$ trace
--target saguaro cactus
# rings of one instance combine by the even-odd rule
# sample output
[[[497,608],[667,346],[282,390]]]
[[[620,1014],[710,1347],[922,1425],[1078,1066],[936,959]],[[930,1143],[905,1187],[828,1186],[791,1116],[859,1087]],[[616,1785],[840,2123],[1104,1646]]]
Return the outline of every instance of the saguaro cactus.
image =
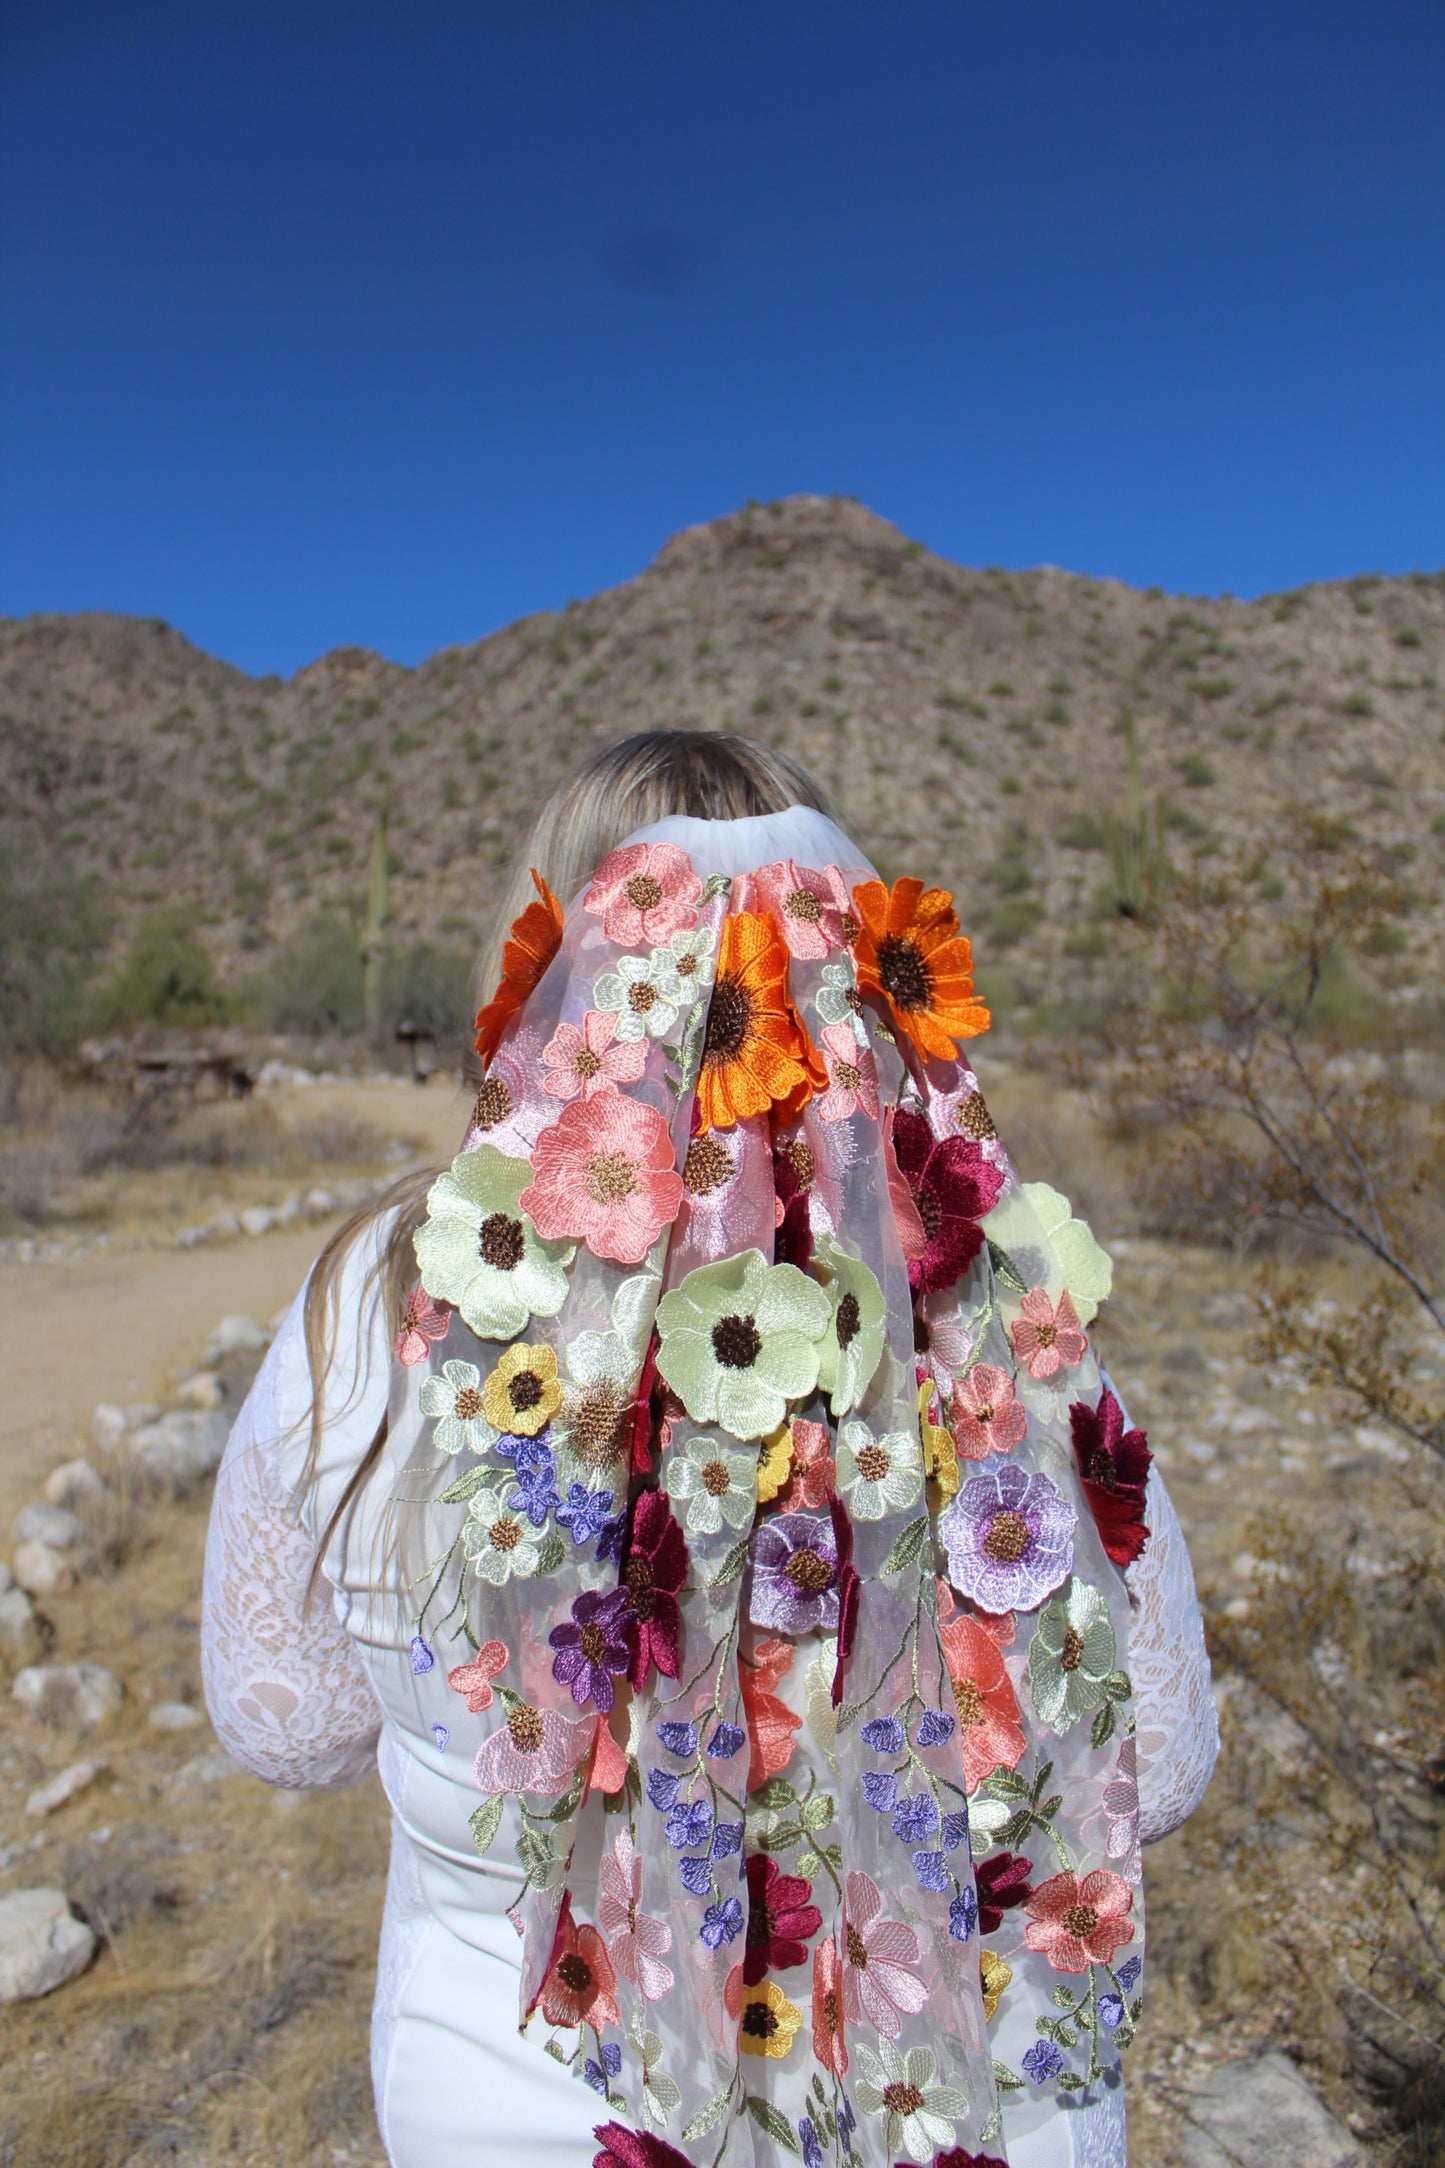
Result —
[[[374,1030],[380,1022],[382,969],[385,941],[384,931],[388,915],[389,848],[387,810],[384,804],[379,811],[372,852],[365,927],[362,944],[364,1013],[368,1028]]]

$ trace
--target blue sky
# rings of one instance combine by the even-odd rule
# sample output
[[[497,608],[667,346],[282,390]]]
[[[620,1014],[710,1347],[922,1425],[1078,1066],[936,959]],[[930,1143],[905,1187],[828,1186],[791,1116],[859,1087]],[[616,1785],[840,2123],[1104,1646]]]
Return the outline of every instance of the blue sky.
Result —
[[[455,0],[8,0],[0,49],[0,612],[107,608],[159,615],[248,669],[290,671],[331,645],[356,641],[405,661],[632,575],[678,526],[796,490],[851,492],[938,550],[968,563],[1053,564],[1196,592],[1252,593],[1316,578],[1445,563],[1445,7],[1432,0],[1172,0],[1168,4],[731,0],[725,4]]]

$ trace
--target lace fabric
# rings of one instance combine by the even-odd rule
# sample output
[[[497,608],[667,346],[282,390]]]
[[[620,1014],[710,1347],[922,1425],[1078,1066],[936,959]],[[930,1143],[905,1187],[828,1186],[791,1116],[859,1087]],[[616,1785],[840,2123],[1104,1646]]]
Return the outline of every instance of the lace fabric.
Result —
[[[1146,1514],[1151,1537],[1141,1559],[1130,1570],[1127,1581],[1134,1612],[1130,1638],[1131,1677],[1135,1695],[1139,1837],[1144,1844],[1159,1840],[1185,1822],[1203,1799],[1220,1746],[1203,1624],[1184,1535],[1164,1482],[1155,1468],[1148,1477]]]

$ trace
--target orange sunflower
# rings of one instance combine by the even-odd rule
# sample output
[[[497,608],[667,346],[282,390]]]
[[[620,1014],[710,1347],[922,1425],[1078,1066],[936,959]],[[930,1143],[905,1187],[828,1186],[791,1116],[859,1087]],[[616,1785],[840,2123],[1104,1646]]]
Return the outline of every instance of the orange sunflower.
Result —
[[[770,913],[738,912],[725,920],[696,1093],[699,1132],[726,1127],[771,1108],[782,1118],[792,1118],[804,1105],[820,1079],[816,1054],[792,1004],[787,987],[788,949]]]
[[[882,1001],[894,1030],[910,1039],[921,1055],[952,1058],[956,1040],[978,1034],[990,1027],[989,1010],[974,997],[971,943],[961,933],[950,893],[903,877],[889,891],[880,880],[865,882],[852,891],[860,926],[853,952],[860,991]]]
[[[530,872],[540,900],[530,903],[513,923],[503,953],[503,975],[495,994],[476,1016],[476,1048],[484,1063],[490,1065],[508,1022],[516,1014],[539,983],[560,947],[564,920],[563,906],[534,867]]]

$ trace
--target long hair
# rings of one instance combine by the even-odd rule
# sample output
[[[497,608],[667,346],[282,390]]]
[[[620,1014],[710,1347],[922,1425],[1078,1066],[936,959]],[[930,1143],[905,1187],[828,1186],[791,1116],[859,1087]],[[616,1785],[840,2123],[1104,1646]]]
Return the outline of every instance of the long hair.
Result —
[[[527,845],[518,855],[506,894],[483,949],[477,973],[478,1000],[486,1000],[498,978],[507,930],[532,897],[533,866],[565,904],[572,899],[607,855],[632,831],[673,814],[705,819],[734,819],[773,814],[801,804],[831,817],[833,809],[815,781],[784,755],[738,734],[655,730],[635,734],[593,754],[559,785],[539,811]],[[363,1286],[363,1308],[378,1298],[391,1332],[399,1331],[407,1294],[417,1278],[412,1238],[425,1217],[425,1199],[439,1168],[405,1176],[342,1225],[321,1251],[307,1287],[303,1316],[312,1391],[309,1447],[299,1490],[303,1497],[314,1483],[326,1416],[326,1384],[337,1339],[341,1275],[352,1249],[379,1221],[391,1220]],[[313,1589],[324,1554],[380,1459],[388,1436],[386,1416],[346,1484],[318,1542]],[[360,1339],[346,1404],[361,1389],[364,1354]]]

